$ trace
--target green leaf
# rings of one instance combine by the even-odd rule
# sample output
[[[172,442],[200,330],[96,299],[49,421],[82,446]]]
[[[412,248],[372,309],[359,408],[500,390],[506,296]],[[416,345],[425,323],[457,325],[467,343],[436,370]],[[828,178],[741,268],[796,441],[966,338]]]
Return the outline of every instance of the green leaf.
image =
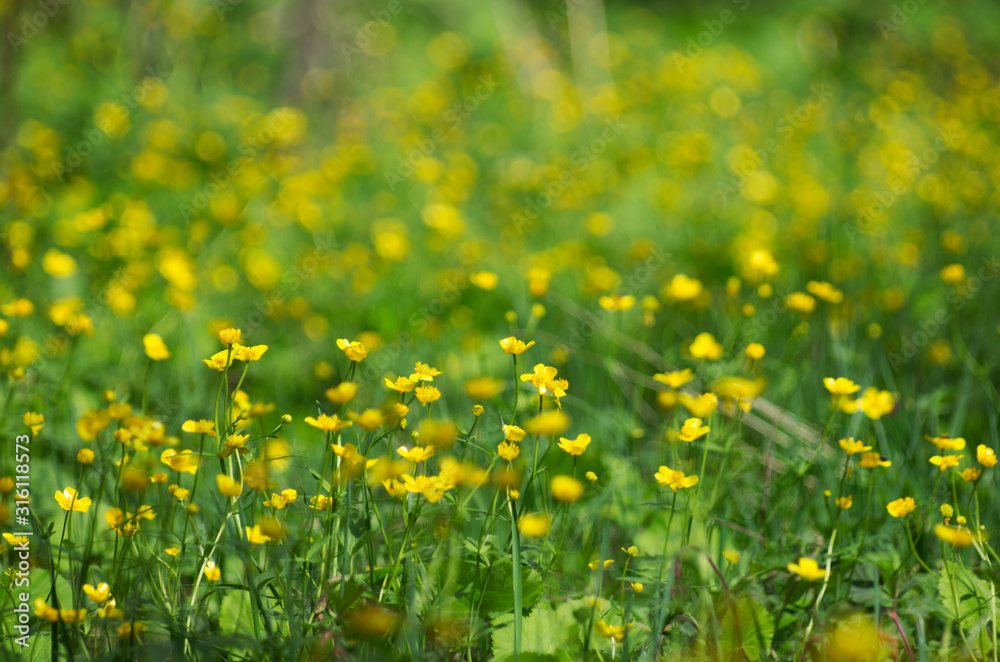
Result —
[[[520,660],[571,660],[571,651],[577,650],[579,646],[578,627],[569,611],[554,611],[544,602],[537,606],[528,617],[521,620],[523,625]],[[506,662],[513,659],[513,650],[514,636],[512,619],[507,615],[496,622],[508,624],[495,630],[492,636],[494,657],[497,662]]]
[[[220,614],[219,621],[222,632],[228,635],[240,635],[253,636],[254,632],[251,608],[251,599],[248,593],[244,591],[228,591],[223,599]]]
[[[513,600],[513,570],[510,558],[496,560],[488,573],[485,564],[480,566],[479,581],[476,585],[475,604],[469,606],[474,610],[481,601],[480,613],[491,614],[512,611],[514,607]],[[543,584],[540,574],[535,570],[522,567],[522,609],[529,609],[537,603],[543,592]],[[466,558],[460,572],[460,585],[472,586],[475,581],[476,560]],[[471,597],[471,590],[459,599],[466,601]]]
[[[985,653],[990,650],[992,646],[986,626],[990,613],[990,601],[993,593],[988,582],[976,576],[970,569],[953,563],[939,577],[938,588],[944,615],[957,623],[969,639]]]
[[[774,623],[773,618],[763,605],[747,597],[742,597],[737,600],[729,599],[724,600],[721,605],[721,629],[720,640],[724,659],[731,659],[736,654],[742,652],[746,659],[752,662],[759,662],[765,657],[774,633]]]

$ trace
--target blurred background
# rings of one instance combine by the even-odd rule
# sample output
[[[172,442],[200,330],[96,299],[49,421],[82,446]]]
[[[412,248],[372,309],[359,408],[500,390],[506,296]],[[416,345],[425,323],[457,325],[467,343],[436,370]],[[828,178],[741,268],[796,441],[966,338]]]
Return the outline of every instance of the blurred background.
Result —
[[[415,359],[434,362],[450,374],[452,391],[471,376],[508,374],[498,338],[538,328],[536,360],[563,366],[572,383],[614,346],[606,327],[649,344],[667,365],[678,363],[695,334],[709,329],[729,347],[757,339],[788,363],[774,367],[771,395],[806,414],[818,407],[795,390],[795,364],[804,361],[904,392],[933,389],[959,365],[950,331],[957,305],[940,285],[939,269],[960,261],[973,275],[997,253],[990,219],[998,210],[998,165],[997,4],[988,2],[767,2],[744,0],[713,3],[491,2],[97,2],[90,0],[0,0],[0,213],[5,271],[0,299],[28,298],[38,310],[5,339],[4,367],[29,365],[30,397],[41,404],[63,380],[72,353],[70,399],[78,416],[108,387],[135,401],[143,384],[142,335],[159,332],[178,358],[153,381],[153,403],[168,417],[198,406],[209,389],[201,360],[217,350],[216,330],[239,326],[250,343],[271,345],[267,366],[247,383],[283,405],[308,403],[342,376],[335,338],[361,339],[375,350],[364,366],[371,399],[383,374],[406,374]],[[970,345],[985,346],[996,340],[989,275],[981,275],[986,288],[958,299],[969,318]],[[848,294],[845,303],[816,311],[788,310],[783,298],[812,280],[829,281]],[[643,305],[611,316],[597,304],[601,295],[636,295]],[[94,337],[65,323],[77,313],[92,320]],[[926,329],[941,310],[949,319]]]

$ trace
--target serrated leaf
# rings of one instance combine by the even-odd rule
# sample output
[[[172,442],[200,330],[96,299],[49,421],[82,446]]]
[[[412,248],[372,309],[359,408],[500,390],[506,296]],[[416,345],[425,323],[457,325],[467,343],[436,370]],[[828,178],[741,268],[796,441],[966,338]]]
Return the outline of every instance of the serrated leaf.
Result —
[[[953,620],[980,649],[984,654],[993,648],[986,625],[989,617],[991,597],[993,593],[988,582],[978,577],[968,568],[952,563],[947,572],[942,572],[937,583],[944,615]]]
[[[577,625],[569,614],[552,610],[547,603],[543,602],[531,612],[529,616],[522,621],[523,628],[520,660],[568,660],[572,651],[576,650],[579,645]],[[500,621],[509,623],[493,631],[493,654],[496,662],[506,662],[513,659],[513,623],[506,617]]]
[[[723,601],[720,606],[721,613],[719,617],[721,626],[720,640],[724,659],[730,659],[739,652],[752,662],[758,662],[764,658],[774,634],[774,623],[773,618],[763,605],[746,597],[742,597],[736,600],[728,599]]]

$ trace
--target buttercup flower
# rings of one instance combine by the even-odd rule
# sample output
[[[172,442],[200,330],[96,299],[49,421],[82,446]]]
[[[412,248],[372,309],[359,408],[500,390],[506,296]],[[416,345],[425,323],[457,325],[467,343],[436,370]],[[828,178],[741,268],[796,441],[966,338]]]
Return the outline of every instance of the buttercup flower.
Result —
[[[710,427],[703,425],[702,419],[696,418],[689,418],[684,423],[679,433],[680,440],[686,442],[691,442],[705,435],[710,431]]]
[[[367,347],[363,344],[357,341],[352,342],[345,339],[337,339],[336,343],[340,349],[344,352],[351,361],[358,362],[362,361],[367,357],[368,351]]]
[[[573,456],[579,456],[583,454],[591,442],[591,435],[583,433],[571,440],[566,438],[560,437],[558,447],[567,453]]]
[[[55,492],[55,498],[59,506],[64,510],[84,513],[88,511],[92,501],[90,497],[79,498],[77,490],[71,487],[67,487],[62,491]]]
[[[893,517],[897,518],[904,517],[915,510],[915,503],[913,497],[903,497],[887,504],[887,512]]]
[[[799,575],[810,581],[815,581],[827,578],[827,571],[820,568],[817,562],[813,559],[804,557],[800,557],[798,563],[789,563],[787,567],[789,571]]]
[[[512,336],[504,339],[500,341],[501,347],[506,354],[519,355],[535,344],[535,341],[531,341],[526,344]]]
[[[570,503],[576,501],[583,495],[584,489],[583,484],[570,476],[562,475],[558,475],[552,478],[550,485],[552,496],[558,501],[565,503]]]
[[[959,437],[954,439],[947,435],[942,435],[936,437],[924,436],[925,439],[932,442],[936,447],[942,450],[961,450],[965,448],[966,442],[964,438]]]
[[[686,488],[694,486],[699,480],[698,476],[687,476],[681,471],[675,471],[666,466],[660,466],[659,470],[654,476],[657,482],[661,486],[669,486],[674,493],[679,488]]]
[[[845,438],[847,439],[842,439],[838,442],[841,448],[849,455],[870,451],[872,446],[865,446],[862,441],[857,441],[852,438]]]
[[[169,358],[171,355],[164,341],[158,334],[152,333],[145,335],[142,339],[146,355],[151,359],[155,361],[160,361]]]
[[[690,368],[678,371],[674,371],[666,374],[660,373],[655,374],[653,379],[668,386],[673,389],[677,389],[694,379],[694,374]]]
[[[939,467],[942,472],[946,471],[949,467],[957,467],[963,456],[957,455],[947,455],[945,456],[932,456],[929,461],[933,464]]]
[[[981,444],[977,446],[977,461],[985,467],[994,467],[997,463],[997,457],[994,450],[984,445]]]
[[[715,360],[721,357],[723,350],[722,345],[717,342],[712,334],[704,332],[698,335],[689,347],[689,351],[693,357],[698,359]]]

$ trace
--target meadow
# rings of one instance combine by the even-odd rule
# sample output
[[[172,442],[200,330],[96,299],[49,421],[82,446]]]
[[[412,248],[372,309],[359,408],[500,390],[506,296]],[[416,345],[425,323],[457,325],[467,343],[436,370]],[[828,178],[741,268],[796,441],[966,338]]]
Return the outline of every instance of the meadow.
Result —
[[[229,0],[130,3],[0,0],[0,433],[0,607],[5,660],[634,660],[746,662],[998,661],[996,548],[1000,342],[1000,245],[988,220],[1000,211],[1000,59],[999,6],[986,2],[601,3],[596,0],[342,3]]]

